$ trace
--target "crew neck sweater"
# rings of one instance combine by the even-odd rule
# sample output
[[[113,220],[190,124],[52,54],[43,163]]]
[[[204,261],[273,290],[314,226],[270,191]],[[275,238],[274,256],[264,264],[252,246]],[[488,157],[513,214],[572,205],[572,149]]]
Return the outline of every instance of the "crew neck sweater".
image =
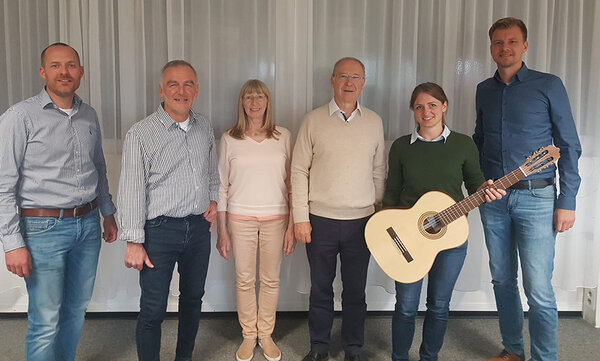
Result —
[[[386,167],[382,119],[374,112],[363,106],[351,122],[345,122],[335,113],[330,116],[328,104],[307,113],[300,128],[294,149],[291,170],[293,213],[295,223],[308,222],[310,214],[338,220],[348,220],[362,218],[374,213],[374,203],[382,201]]]
[[[401,136],[392,144],[389,154],[389,169],[383,201],[383,207],[400,207],[407,208],[412,207],[423,194],[429,191],[437,190],[445,192],[458,202],[464,198],[462,187],[463,181],[469,194],[473,194],[485,180],[481,171],[477,149],[472,139],[466,135],[452,131],[445,141],[428,142],[419,139],[410,145],[411,135]]]

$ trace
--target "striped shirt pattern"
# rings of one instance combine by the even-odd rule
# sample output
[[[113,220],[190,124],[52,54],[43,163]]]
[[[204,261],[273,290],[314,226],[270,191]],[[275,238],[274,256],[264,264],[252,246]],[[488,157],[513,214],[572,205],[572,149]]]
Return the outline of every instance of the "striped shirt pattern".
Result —
[[[0,116],[0,236],[5,252],[25,246],[20,230],[17,208],[72,208],[90,202],[97,197],[100,210],[104,216],[113,214],[116,210],[109,193],[100,127],[95,110],[75,94],[73,101],[72,111],[70,115],[59,109],[52,101],[44,88],[39,94],[14,105]]]
[[[205,117],[190,111],[188,132],[181,129],[178,125],[164,110],[161,104],[157,111],[133,125],[126,135],[123,148],[122,165],[117,202],[119,210],[118,217],[120,223],[119,240],[137,243],[144,243],[144,229],[145,221],[159,216],[180,217],[203,214],[208,208],[210,201],[218,201],[219,178],[214,133],[211,125]]]

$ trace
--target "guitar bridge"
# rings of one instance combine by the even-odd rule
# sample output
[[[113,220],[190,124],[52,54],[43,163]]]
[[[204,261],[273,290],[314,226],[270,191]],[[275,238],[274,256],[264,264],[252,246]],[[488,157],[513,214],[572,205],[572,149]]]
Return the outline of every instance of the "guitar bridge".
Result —
[[[387,231],[389,235],[392,239],[404,257],[407,261],[409,263],[413,261],[413,258],[409,252],[392,227],[388,227],[386,231]]]

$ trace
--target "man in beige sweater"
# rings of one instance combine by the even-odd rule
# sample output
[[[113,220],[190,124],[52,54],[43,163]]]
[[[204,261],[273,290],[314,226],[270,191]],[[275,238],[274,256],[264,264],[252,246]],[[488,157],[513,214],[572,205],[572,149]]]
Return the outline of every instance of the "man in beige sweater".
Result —
[[[336,264],[339,253],[341,261],[342,293],[342,341],[346,361],[360,360],[360,354],[364,339],[364,322],[366,314],[365,290],[367,271],[370,255],[364,239],[364,226],[374,210],[374,204],[382,201],[386,168],[384,152],[384,138],[381,118],[374,112],[359,105],[358,98],[365,84],[365,68],[360,60],[353,58],[342,58],[335,64],[331,78],[334,97],[330,102],[308,113],[302,123],[293,152],[291,172],[295,234],[298,241],[305,243],[311,272],[311,286],[309,312],[309,328],[312,348],[303,361],[322,361],[328,359],[330,332],[334,316],[332,284],[336,274]]]

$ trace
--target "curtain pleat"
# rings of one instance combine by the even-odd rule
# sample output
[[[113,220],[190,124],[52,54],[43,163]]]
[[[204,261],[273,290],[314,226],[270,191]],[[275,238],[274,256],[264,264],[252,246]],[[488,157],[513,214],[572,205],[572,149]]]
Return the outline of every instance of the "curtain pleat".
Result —
[[[583,146],[580,168],[582,183],[577,202],[577,223],[571,231],[558,235],[554,282],[560,310],[580,310],[580,287],[597,287],[600,283],[600,233],[595,227],[600,211],[600,147],[596,144],[600,134],[598,122],[600,83],[600,5],[594,0],[285,0],[155,0],[99,0],[0,0],[0,77],[5,85],[0,88],[0,113],[15,103],[39,92],[43,84],[38,73],[41,49],[55,41],[67,42],[79,51],[86,71],[78,93],[97,110],[101,122],[112,195],[117,193],[122,141],[130,126],[155,110],[159,103],[158,88],[161,67],[169,60],[182,58],[192,63],[198,71],[200,94],[193,107],[212,121],[217,139],[235,122],[239,89],[248,78],[262,79],[272,91],[276,122],[296,133],[306,111],[329,101],[332,95],[329,79],[334,61],[344,56],[356,56],[365,62],[367,80],[360,102],[382,115],[387,143],[411,131],[415,123],[407,104],[414,85],[428,80],[441,84],[449,98],[448,123],[453,130],[472,135],[475,119],[475,91],[477,83],[492,75],[496,69],[489,52],[488,27],[498,18],[509,16],[523,18],[529,29],[529,48],[524,60],[530,68],[557,74],[565,83]],[[91,311],[129,311],[138,309],[139,290],[137,273],[123,267],[125,244],[103,246]],[[469,253],[457,286],[453,309],[486,310],[494,308],[482,228],[477,211],[470,213]],[[310,283],[304,247],[300,245],[294,254],[283,261],[280,310],[305,310]],[[215,252],[211,261],[204,310],[235,311],[233,262],[226,263]],[[369,310],[393,310],[393,283],[372,261],[368,281]],[[27,302],[24,281],[0,271],[0,312],[25,311]],[[179,278],[174,276],[168,310],[176,311]],[[340,295],[336,292],[336,308],[340,307]],[[343,287],[337,280],[334,288],[338,291]]]

